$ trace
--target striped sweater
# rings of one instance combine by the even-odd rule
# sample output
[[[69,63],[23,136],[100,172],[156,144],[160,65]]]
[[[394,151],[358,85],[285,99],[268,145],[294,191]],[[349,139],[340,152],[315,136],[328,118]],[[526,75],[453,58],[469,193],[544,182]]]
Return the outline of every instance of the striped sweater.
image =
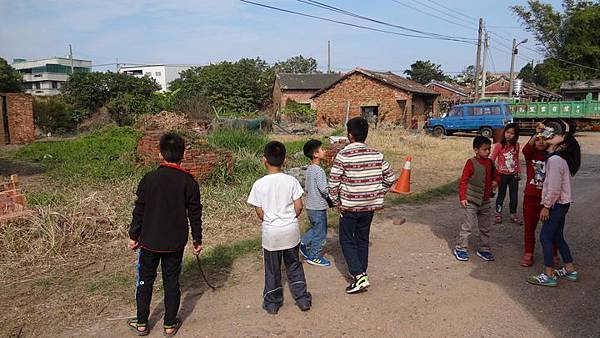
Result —
[[[383,158],[383,154],[376,150],[368,148],[365,144],[356,142],[348,145],[337,154],[331,169],[329,184],[329,194],[332,201],[341,211],[358,212],[374,211],[382,209],[384,204],[384,196],[395,181],[395,174],[388,164]]]

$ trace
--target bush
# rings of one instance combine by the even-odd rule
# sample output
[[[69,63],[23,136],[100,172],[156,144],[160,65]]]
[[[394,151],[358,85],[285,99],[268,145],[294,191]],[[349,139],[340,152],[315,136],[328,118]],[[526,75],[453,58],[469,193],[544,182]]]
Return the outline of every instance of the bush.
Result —
[[[81,111],[77,111],[70,105],[65,102],[63,97],[59,95],[57,96],[42,98],[35,98],[33,104],[33,108],[35,124],[44,132],[49,132],[58,134],[62,134],[72,132],[76,130],[78,122],[88,117],[90,115]]]
[[[316,120],[316,111],[310,108],[310,105],[297,103],[295,100],[287,99],[285,107],[281,113],[289,122],[298,123],[314,123]]]
[[[107,106],[107,109],[112,119],[120,126],[129,126],[133,124],[136,116],[140,115],[157,113],[163,110],[165,104],[159,96],[151,96],[149,99],[137,94],[125,94],[121,94],[109,102]]]
[[[247,151],[256,154],[261,154],[268,140],[267,136],[260,132],[252,132],[245,129],[220,129],[209,134],[208,139],[209,144],[228,149],[232,151]]]
[[[196,93],[191,94],[177,90],[171,95],[171,109],[174,111],[183,113],[195,120],[212,120],[214,117],[214,113],[212,108],[207,99],[200,94]]]

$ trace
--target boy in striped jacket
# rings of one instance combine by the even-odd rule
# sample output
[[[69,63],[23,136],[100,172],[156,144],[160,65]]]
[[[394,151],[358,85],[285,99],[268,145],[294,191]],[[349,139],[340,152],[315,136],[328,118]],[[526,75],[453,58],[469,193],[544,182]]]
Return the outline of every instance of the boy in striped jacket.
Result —
[[[337,154],[331,169],[329,184],[329,197],[340,212],[339,238],[341,247],[350,273],[355,280],[345,289],[348,294],[355,293],[370,286],[367,273],[370,227],[375,211],[383,209],[385,195],[395,181],[395,174],[387,162],[383,158],[383,154],[376,150],[370,148],[364,143],[368,133],[368,123],[363,117],[357,117],[347,121],[347,130],[350,143]]]

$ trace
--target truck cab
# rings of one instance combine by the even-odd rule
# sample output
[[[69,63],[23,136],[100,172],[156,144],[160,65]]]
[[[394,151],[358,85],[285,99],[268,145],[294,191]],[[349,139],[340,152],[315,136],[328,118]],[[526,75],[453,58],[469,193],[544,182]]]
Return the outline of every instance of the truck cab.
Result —
[[[492,137],[494,129],[503,128],[507,123],[512,122],[512,117],[507,102],[481,102],[479,103],[456,105],[450,108],[448,112],[444,114],[439,118],[432,118],[427,121],[426,127],[434,136],[451,135],[455,132],[476,132],[485,137]]]

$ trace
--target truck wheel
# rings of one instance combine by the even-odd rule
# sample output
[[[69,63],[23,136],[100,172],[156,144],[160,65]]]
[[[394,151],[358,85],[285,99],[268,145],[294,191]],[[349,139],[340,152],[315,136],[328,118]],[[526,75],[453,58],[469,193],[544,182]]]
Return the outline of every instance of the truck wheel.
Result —
[[[561,123],[556,121],[550,121],[546,123],[545,122],[545,126],[552,128],[555,132],[557,134],[562,134],[564,129]]]
[[[444,135],[444,128],[440,126],[435,126],[433,130],[433,136],[438,137]]]
[[[493,135],[493,130],[489,127],[482,127],[479,132],[481,136],[488,138],[491,138]]]

